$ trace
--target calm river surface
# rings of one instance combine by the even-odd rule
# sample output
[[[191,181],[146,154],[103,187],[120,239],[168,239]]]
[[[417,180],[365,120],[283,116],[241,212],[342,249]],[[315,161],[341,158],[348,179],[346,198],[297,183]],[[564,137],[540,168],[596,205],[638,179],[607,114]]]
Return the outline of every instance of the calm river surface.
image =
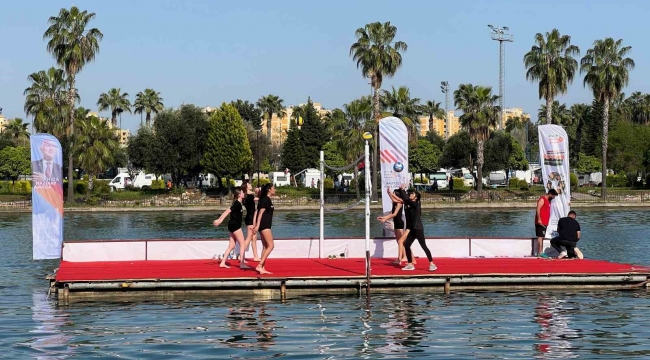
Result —
[[[31,261],[31,214],[0,213],[0,304],[0,357],[10,359],[61,359],[66,358],[133,359],[296,358],[338,359],[343,358],[482,358],[491,359],[522,358],[650,358],[650,296],[646,291],[473,293],[395,295],[374,295],[368,308],[364,299],[353,296],[308,296],[279,301],[234,298],[193,301],[119,303],[84,303],[62,308],[46,298],[45,275],[57,266],[56,261]],[[141,213],[70,213],[65,216],[65,239],[168,238],[226,237],[226,230],[210,226],[217,214],[189,212]],[[650,266],[650,211],[642,209],[576,209],[584,233],[580,248],[588,257]],[[426,233],[432,236],[531,236],[533,210],[436,210],[425,212]],[[274,235],[278,237],[299,236],[309,237],[318,236],[318,212],[278,212],[274,221]],[[363,212],[349,212],[344,214],[326,216],[326,235],[363,236]]]

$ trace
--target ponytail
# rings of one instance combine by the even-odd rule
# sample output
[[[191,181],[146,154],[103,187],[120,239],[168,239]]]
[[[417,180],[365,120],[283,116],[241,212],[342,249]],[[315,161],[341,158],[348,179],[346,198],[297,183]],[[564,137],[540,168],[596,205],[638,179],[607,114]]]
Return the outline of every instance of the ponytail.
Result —
[[[237,201],[242,192],[242,191],[241,187],[236,187],[238,188],[235,188],[233,200],[236,201]]]
[[[273,186],[273,184],[272,183],[268,183],[263,185],[260,191],[259,197],[260,199],[268,196],[268,192]]]

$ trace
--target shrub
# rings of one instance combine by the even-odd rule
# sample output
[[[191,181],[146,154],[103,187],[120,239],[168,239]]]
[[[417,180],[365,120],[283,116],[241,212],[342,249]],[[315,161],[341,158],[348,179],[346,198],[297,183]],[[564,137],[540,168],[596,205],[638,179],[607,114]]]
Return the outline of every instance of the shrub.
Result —
[[[270,183],[270,180],[266,178],[262,178],[260,179],[259,180],[259,186],[258,183],[258,179],[254,179],[252,182],[252,185],[254,188],[260,186]]]
[[[151,189],[157,190],[166,188],[164,180],[160,179],[158,180],[153,180],[152,182]]]
[[[570,187],[573,188],[577,187],[578,185],[578,177],[575,173],[571,173],[570,176]]]
[[[607,185],[610,187],[626,187],[628,183],[628,181],[627,177],[623,174],[619,174],[615,175],[606,175]]]
[[[334,189],[334,183],[333,179],[329,178],[325,178],[324,181],[324,188],[327,189]]]
[[[28,194],[32,192],[31,182],[22,180],[23,181],[18,181],[13,184],[13,192],[19,194]]]
[[[522,186],[521,181],[517,178],[510,178],[509,181],[508,187],[512,189],[517,189],[521,187]],[[524,182],[525,184],[525,179]]]
[[[95,180],[94,179],[93,186],[93,194],[100,195],[106,195],[110,193],[110,187],[107,181]]]
[[[463,189],[464,187],[464,180],[461,178],[453,178],[453,189],[455,190],[459,189]]]
[[[77,194],[81,194],[85,195],[87,192],[88,185],[86,180],[79,180],[74,182],[74,192]]]
[[[419,177],[421,176],[418,175],[413,178],[413,183],[416,184],[429,184],[429,180],[430,181],[426,176]]]

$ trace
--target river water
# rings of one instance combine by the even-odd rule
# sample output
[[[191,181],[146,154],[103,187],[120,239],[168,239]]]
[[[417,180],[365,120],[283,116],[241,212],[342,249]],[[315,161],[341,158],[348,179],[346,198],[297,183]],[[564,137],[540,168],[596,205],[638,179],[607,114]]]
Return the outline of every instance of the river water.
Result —
[[[72,358],[125,359],[304,358],[332,359],[351,358],[578,358],[646,358],[650,356],[650,309],[647,291],[560,292],[556,291],[534,292],[373,295],[369,305],[364,297],[342,295],[297,297],[284,302],[272,300],[217,298],[208,300],[122,303],[83,303],[61,308],[47,298],[44,276],[57,266],[56,261],[31,261],[31,215],[2,213],[0,217],[0,237],[3,247],[0,259],[0,357],[10,359],[55,359]],[[217,214],[190,212],[136,213],[68,213],[65,218],[66,239],[198,238],[226,236],[225,229],[210,226]],[[584,232],[580,247],[587,257],[650,266],[650,211],[639,209],[578,209],[578,219]],[[533,212],[528,210],[446,210],[424,211],[425,234],[435,236],[531,236]],[[274,221],[275,237],[318,236],[318,212],[277,212]],[[362,236],[364,232],[362,211],[326,216],[326,235]],[[373,227],[373,236],[379,235],[379,227]]]

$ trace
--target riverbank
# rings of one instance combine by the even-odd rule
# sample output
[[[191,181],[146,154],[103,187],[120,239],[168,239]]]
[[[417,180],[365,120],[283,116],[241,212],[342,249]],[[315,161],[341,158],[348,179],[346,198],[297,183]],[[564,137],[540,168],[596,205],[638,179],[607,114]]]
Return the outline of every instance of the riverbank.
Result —
[[[214,206],[167,206],[127,207],[66,207],[64,211],[73,213],[96,212],[182,212],[188,211],[195,212],[222,211],[228,209],[229,205],[216,205]],[[422,209],[534,209],[535,203],[519,202],[487,202],[465,203],[443,202],[439,203],[426,203],[422,204]],[[650,202],[609,202],[605,203],[593,202],[587,203],[576,203],[572,204],[572,208],[650,208]],[[319,211],[319,205],[280,205],[275,209],[278,211]],[[28,213],[32,211],[31,208],[4,208],[0,207],[0,213]],[[369,207],[373,210],[379,210],[382,208],[380,203],[374,203]],[[356,211],[361,211],[366,208],[361,204],[349,210]],[[342,207],[332,207],[333,210],[340,210]]]

